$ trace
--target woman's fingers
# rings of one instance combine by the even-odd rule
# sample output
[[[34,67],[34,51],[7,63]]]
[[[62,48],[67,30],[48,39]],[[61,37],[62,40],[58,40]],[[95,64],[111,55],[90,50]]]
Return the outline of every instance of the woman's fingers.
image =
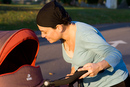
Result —
[[[74,74],[67,74],[65,78],[66,79],[70,77],[70,76]]]
[[[97,74],[99,71],[98,66],[94,63],[87,63],[89,64],[85,64],[82,68],[78,69],[78,71],[82,71],[87,70],[88,72],[81,76],[80,79],[84,78],[88,76],[90,77],[94,77],[96,74],[97,76]]]
[[[82,79],[88,76],[89,76],[90,73],[88,72],[84,74],[78,79]]]

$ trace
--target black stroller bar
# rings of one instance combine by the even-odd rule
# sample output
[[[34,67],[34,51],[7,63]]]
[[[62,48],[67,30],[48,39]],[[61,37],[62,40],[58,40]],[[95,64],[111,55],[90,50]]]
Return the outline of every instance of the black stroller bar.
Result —
[[[79,78],[81,76],[87,72],[88,71],[76,71],[73,75],[66,79],[64,76],[64,79],[60,79],[52,81],[47,80],[45,81],[44,82],[42,87],[48,87],[55,86],[59,86],[69,84],[74,84]]]

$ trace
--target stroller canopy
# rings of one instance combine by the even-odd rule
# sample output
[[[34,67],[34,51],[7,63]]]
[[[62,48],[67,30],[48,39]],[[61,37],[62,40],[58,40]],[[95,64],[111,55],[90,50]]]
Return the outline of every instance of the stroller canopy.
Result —
[[[0,74],[8,73],[12,72],[16,70],[23,65],[27,64],[33,66],[35,66],[36,57],[38,53],[39,47],[39,43],[38,39],[36,35],[32,30],[28,29],[21,29],[21,30],[5,31],[0,31]]]

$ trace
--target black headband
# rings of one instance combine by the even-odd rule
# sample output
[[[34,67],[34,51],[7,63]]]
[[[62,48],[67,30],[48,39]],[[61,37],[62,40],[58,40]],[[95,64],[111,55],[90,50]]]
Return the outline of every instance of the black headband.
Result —
[[[69,17],[67,12],[65,10],[59,3],[55,1],[52,1],[46,4],[46,5],[42,7],[42,10],[41,8],[37,16],[36,21],[38,25],[45,27],[56,27],[57,24],[64,24],[65,20],[64,22],[64,19],[67,15]]]

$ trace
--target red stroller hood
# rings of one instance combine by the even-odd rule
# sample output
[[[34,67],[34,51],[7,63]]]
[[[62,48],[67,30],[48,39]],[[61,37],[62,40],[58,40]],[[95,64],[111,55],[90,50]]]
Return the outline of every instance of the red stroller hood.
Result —
[[[22,30],[6,31],[0,31],[0,87],[40,87],[42,85],[43,79],[41,71],[39,66],[37,67],[35,67],[36,58],[38,53],[39,47],[39,43],[38,39],[36,35],[32,30],[28,29],[20,29]]]
[[[21,29],[21,30],[5,31],[0,31],[0,74],[2,74],[14,71],[19,68],[19,67],[23,65],[28,64],[32,66],[35,66],[36,57],[38,53],[39,47],[39,43],[38,39],[36,35],[32,30],[28,29]],[[10,68],[11,66],[11,70]]]

